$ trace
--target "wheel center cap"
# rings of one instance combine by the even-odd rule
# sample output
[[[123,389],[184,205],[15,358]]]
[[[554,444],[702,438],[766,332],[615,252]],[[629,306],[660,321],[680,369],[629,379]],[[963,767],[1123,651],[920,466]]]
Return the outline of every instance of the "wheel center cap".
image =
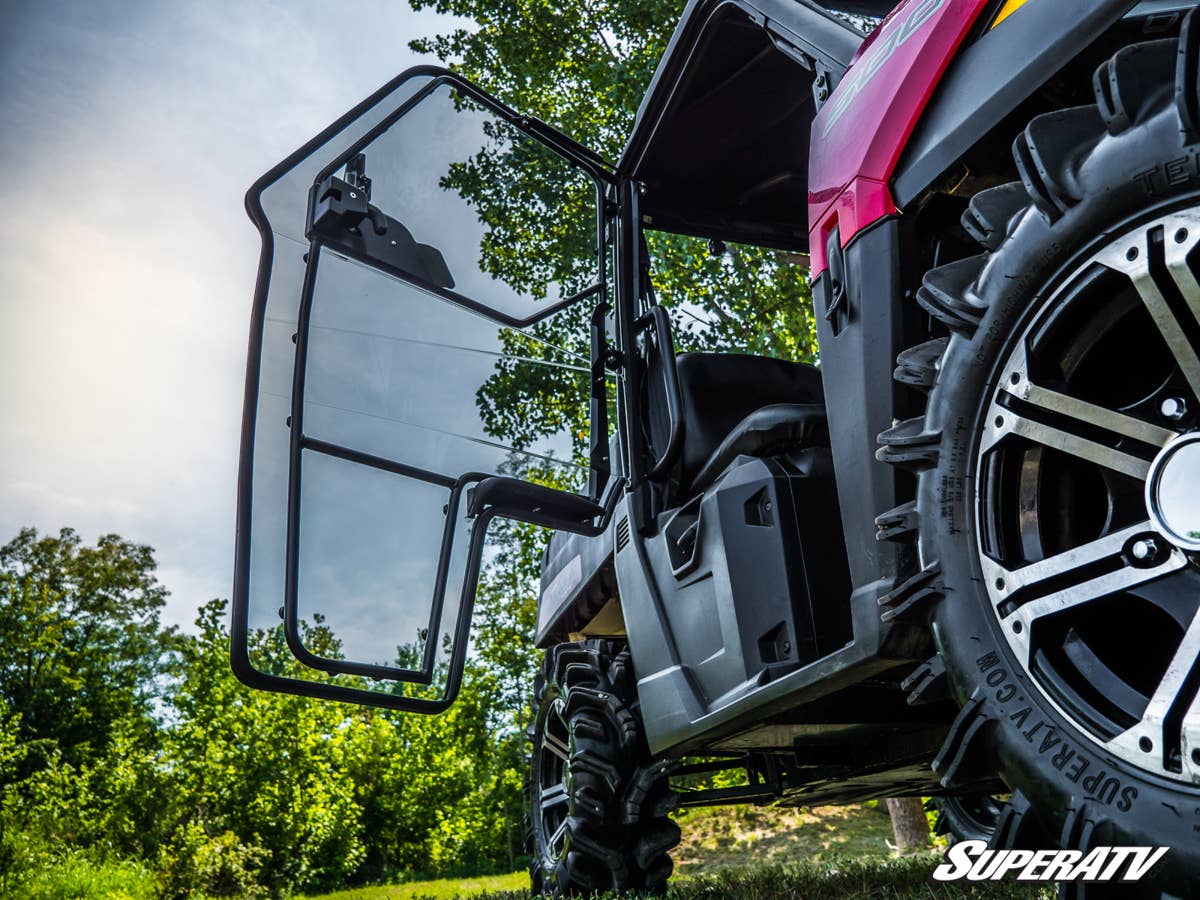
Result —
[[[1177,437],[1164,447],[1153,463],[1146,484],[1146,502],[1154,527],[1177,546],[1189,550],[1200,550],[1200,432]]]

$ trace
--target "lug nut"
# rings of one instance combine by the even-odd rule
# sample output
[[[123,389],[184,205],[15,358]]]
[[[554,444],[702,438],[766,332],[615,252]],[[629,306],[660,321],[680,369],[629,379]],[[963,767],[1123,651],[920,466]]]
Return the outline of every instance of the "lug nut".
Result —
[[[1150,559],[1156,555],[1158,550],[1157,545],[1153,538],[1147,538],[1136,541],[1131,548],[1131,552],[1134,558],[1143,561]]]
[[[1161,405],[1161,412],[1164,417],[1172,421],[1178,421],[1184,418],[1187,413],[1187,405],[1185,399],[1178,397],[1171,397],[1164,400]]]

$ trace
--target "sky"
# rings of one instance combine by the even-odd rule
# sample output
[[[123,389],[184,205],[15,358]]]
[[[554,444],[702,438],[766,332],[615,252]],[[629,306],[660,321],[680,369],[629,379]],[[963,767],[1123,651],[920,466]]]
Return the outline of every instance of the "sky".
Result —
[[[236,471],[248,322],[259,247],[258,234],[243,211],[243,194],[255,178],[388,79],[420,59],[406,47],[411,38],[445,31],[455,23],[427,12],[413,13],[404,2],[258,2],[150,3],[137,0],[70,2],[7,0],[0,8],[0,207],[7,211],[0,221],[0,542],[29,524],[46,533],[73,526],[89,542],[110,531],[156,548],[160,579],[172,593],[163,620],[188,627],[200,602],[231,593]]]

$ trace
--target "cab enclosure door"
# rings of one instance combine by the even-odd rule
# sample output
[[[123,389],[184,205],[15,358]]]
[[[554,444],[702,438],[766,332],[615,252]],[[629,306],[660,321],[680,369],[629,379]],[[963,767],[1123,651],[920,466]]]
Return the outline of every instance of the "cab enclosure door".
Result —
[[[608,475],[605,355],[607,209],[613,211],[611,170],[599,158],[539,121],[524,117],[448,71],[422,67],[400,75],[257,181],[247,194],[247,210],[261,233],[262,247],[252,316],[241,451],[232,625],[232,663],[238,678],[252,687],[413,711],[438,713],[453,702],[462,678],[477,583],[503,603],[501,578],[522,538],[513,520],[586,533],[599,532],[614,493]]]

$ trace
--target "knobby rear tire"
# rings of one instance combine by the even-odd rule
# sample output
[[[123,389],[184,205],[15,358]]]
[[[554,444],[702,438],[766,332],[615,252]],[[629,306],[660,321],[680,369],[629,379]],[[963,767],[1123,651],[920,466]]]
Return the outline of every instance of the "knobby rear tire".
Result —
[[[636,684],[628,648],[616,641],[592,640],[557,645],[548,651],[535,685],[536,717],[528,732],[533,745],[526,787],[529,813],[527,840],[533,893],[555,897],[584,896],[599,892],[661,893],[674,867],[669,854],[680,840],[680,830],[668,815],[678,807],[678,796],[669,789],[670,762],[650,760],[636,701]]]

